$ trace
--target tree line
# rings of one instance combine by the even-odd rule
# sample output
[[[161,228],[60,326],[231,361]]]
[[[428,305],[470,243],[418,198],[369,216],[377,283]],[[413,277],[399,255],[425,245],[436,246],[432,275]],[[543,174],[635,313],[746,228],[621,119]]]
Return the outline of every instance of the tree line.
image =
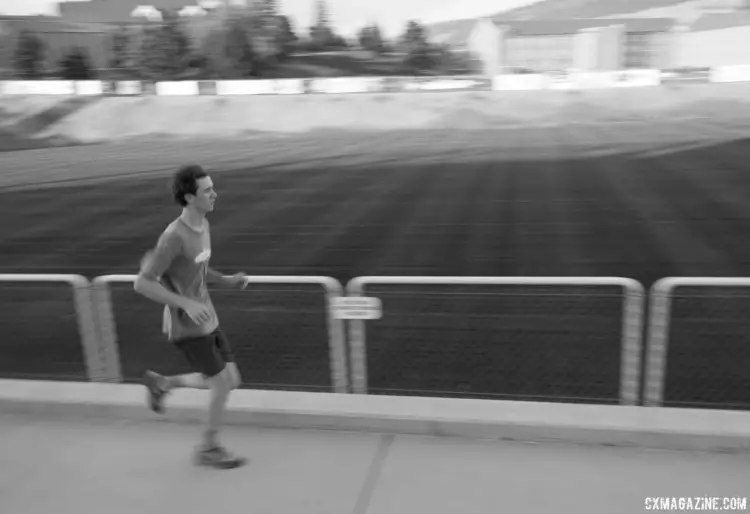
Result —
[[[348,41],[322,22],[310,28],[307,37],[301,38],[297,36],[288,17],[238,9],[214,18],[186,18],[169,11],[162,11],[160,21],[154,23],[124,24],[115,27],[108,38],[106,72],[107,78],[113,80],[174,80],[274,78],[283,64],[298,54],[357,49],[369,52],[373,58],[387,54],[396,56],[397,71],[408,74],[465,73],[472,71],[469,58],[446,47],[429,43],[425,27],[414,21],[408,22],[403,34],[394,41],[386,41],[377,25],[366,26],[360,31],[356,40]],[[13,71],[16,78],[34,80],[50,75],[45,68],[47,49],[42,36],[27,30],[21,30],[14,54]],[[103,70],[95,70],[86,47],[74,46],[64,51],[54,74],[66,80],[84,80],[100,78]]]

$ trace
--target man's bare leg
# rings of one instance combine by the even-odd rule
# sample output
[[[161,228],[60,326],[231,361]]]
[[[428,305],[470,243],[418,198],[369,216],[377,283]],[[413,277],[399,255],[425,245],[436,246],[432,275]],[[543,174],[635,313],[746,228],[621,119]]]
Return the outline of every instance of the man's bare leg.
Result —
[[[239,386],[239,375],[235,364],[231,361],[219,374],[206,380],[209,385],[211,396],[209,404],[207,425],[203,443],[196,456],[198,464],[225,469],[240,467],[246,463],[246,459],[229,454],[221,445],[218,440],[218,435],[221,428],[228,399],[231,392]]]
[[[207,425],[203,435],[203,442],[198,457],[200,463],[217,467],[229,468],[241,466],[245,463],[244,459],[232,457],[220,446],[218,439],[229,394],[240,385],[240,379],[239,372],[235,363],[231,361],[218,375],[208,378],[198,373],[165,377],[151,371],[146,372],[145,382],[150,392],[151,408],[156,412],[164,413],[163,399],[166,394],[174,388],[210,389],[211,394],[209,403]]]

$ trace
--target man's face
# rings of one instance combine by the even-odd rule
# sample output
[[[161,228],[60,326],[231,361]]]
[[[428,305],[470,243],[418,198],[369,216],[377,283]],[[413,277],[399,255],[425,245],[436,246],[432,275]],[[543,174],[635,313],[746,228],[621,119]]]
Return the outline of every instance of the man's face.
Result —
[[[210,177],[205,177],[197,180],[197,190],[196,195],[192,198],[191,205],[198,211],[205,213],[213,211],[215,202],[218,195],[215,190],[213,183]]]

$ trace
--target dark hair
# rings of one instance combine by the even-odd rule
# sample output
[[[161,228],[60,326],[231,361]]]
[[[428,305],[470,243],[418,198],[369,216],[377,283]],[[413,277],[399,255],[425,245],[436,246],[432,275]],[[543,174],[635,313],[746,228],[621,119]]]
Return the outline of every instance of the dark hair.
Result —
[[[197,195],[197,181],[208,176],[204,169],[199,165],[187,165],[182,167],[175,173],[172,187],[174,199],[181,206],[185,207],[187,203],[185,196],[189,194],[193,195]]]

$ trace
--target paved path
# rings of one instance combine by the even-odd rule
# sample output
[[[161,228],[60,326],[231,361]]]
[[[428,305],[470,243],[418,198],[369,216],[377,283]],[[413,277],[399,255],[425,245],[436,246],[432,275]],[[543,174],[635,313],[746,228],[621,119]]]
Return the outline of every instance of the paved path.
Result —
[[[253,459],[248,467],[227,472],[192,467],[189,456],[200,427],[156,422],[123,423],[112,421],[51,418],[2,414],[0,418],[0,512],[11,514],[164,514],[168,513],[253,514],[516,514],[539,513],[614,514],[643,512],[646,496],[750,496],[750,456],[691,453],[615,448],[531,444],[304,430],[278,430],[232,427],[225,432],[227,446]]]

